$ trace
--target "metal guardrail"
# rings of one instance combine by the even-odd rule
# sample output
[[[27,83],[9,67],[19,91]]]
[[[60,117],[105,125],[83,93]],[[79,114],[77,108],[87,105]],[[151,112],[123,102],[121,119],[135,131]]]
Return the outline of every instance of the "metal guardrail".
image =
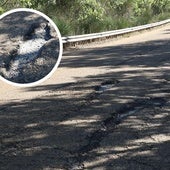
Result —
[[[121,35],[130,33],[144,30],[149,29],[166,24],[170,23],[170,19],[168,19],[166,20],[150,24],[143,25],[141,26],[137,26],[129,28],[122,29],[110,31],[97,33],[88,34],[72,36],[64,37],[62,37],[62,40],[63,44],[68,44],[66,43],[70,44],[78,42],[91,40],[98,39],[106,37],[107,39],[107,37],[111,37]]]

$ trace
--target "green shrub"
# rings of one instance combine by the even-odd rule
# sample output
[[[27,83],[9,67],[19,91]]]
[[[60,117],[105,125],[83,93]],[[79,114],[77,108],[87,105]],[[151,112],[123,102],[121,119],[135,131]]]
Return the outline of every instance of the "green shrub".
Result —
[[[0,9],[0,14],[4,13],[5,11],[1,6]]]
[[[43,12],[51,18],[52,18],[59,28],[62,36],[82,34],[98,32],[118,29],[128,27],[150,23],[165,19],[170,18],[170,0],[70,0],[72,1],[64,0],[29,0],[0,0],[0,15],[4,12],[13,8],[24,7],[28,7],[33,8],[39,10]]]
[[[59,18],[53,17],[55,18],[52,18],[55,23],[60,31],[61,35],[63,36],[74,35],[74,28],[73,30],[72,26],[68,20],[63,18]]]

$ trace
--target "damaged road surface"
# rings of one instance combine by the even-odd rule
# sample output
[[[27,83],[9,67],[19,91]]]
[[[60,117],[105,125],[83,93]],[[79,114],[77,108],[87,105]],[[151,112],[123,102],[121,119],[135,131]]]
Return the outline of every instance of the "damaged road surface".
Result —
[[[102,44],[92,44],[90,48],[86,46],[78,50],[71,49],[65,52],[60,66],[56,73],[47,81],[40,85],[35,87],[25,88],[17,88],[9,86],[1,82],[0,117],[0,161],[1,169],[6,170],[14,169],[35,170],[46,170],[50,169],[75,170],[81,169],[98,170],[165,170],[169,169],[170,159],[170,133],[170,64],[169,60],[170,48],[170,25],[168,25],[144,33]]]
[[[8,15],[1,19],[0,22],[1,27],[0,36],[1,40],[0,41],[1,44],[0,49],[0,75],[6,79],[15,83],[30,83],[35,82],[43,78],[50,73],[50,72],[54,67],[57,61],[59,54],[59,41],[58,36],[55,30],[51,24],[46,19],[39,15],[34,13],[23,11],[19,11],[21,12],[16,12]]]

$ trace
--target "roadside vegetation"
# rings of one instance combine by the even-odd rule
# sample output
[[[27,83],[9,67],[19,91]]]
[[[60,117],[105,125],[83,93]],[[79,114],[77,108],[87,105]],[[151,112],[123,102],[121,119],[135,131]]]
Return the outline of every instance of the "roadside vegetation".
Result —
[[[71,35],[84,34],[105,31],[145,24],[162,20],[170,18],[170,0],[0,0],[0,14],[1,14],[10,9],[18,8],[23,7],[31,8],[39,10],[43,12],[51,18],[52,18],[59,28],[62,35],[63,36]]]

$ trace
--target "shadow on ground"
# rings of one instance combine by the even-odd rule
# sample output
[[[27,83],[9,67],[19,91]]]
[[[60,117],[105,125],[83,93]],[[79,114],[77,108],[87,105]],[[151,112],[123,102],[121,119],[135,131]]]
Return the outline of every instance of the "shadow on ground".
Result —
[[[38,15],[31,12],[22,11],[20,12],[16,12],[6,16],[3,18],[2,18],[0,22],[1,22],[0,34],[3,35],[7,35],[8,38],[12,40],[14,39],[12,38],[16,38],[20,36],[22,37],[24,35],[25,31],[27,31],[29,27],[32,23],[43,22],[46,20],[43,17],[39,16]],[[4,42],[6,42],[5,40]]]
[[[105,67],[114,69],[108,73],[85,77],[84,80],[77,78],[78,83],[72,83],[56,85],[39,86],[26,89],[28,91],[47,91],[49,95],[39,98],[17,102],[10,102],[0,106],[0,136],[1,148],[0,163],[2,169],[32,169],[78,169],[84,168],[89,169],[146,169],[168,169],[170,153],[168,152],[169,114],[170,109],[169,102],[169,83],[170,79],[169,66],[169,41],[155,41],[142,44],[136,44],[112,47],[76,52],[81,56],[74,59],[71,53],[66,54],[68,57],[63,58],[62,67]],[[114,117],[117,113],[121,114],[126,113],[126,109],[130,107],[134,110],[139,106],[143,106],[130,117],[116,124],[103,124],[108,117]],[[146,105],[145,101],[153,98],[163,98],[166,102],[162,105]],[[113,82],[110,88],[101,92],[95,91],[100,85],[107,80]],[[138,104],[136,107],[134,103]]]

